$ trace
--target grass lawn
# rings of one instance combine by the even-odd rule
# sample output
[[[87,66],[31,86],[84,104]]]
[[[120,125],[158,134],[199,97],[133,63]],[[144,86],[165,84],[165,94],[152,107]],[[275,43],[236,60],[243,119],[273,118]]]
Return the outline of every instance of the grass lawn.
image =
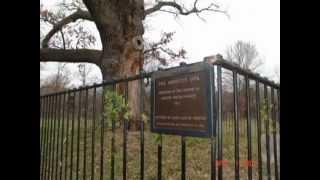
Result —
[[[83,179],[84,169],[84,159],[86,159],[86,179],[91,179],[92,174],[91,169],[92,163],[94,168],[94,179],[99,179],[100,175],[101,163],[100,159],[101,155],[101,129],[96,122],[96,129],[94,135],[92,132],[92,120],[87,120],[87,131],[85,139],[84,119],[80,119],[80,130],[78,127],[78,119],[75,117],[74,125],[73,148],[73,160],[72,175],[75,180],[76,172],[76,164],[78,155],[77,151],[78,141],[78,132],[80,132],[79,151],[79,179]],[[186,145],[186,175],[187,179],[198,180],[210,179],[210,139],[198,138],[187,138]],[[163,135],[162,170],[162,177],[166,180],[173,180],[180,179],[181,171],[181,137],[175,136]],[[128,179],[140,179],[140,132],[136,132],[128,131],[127,142],[127,175]],[[157,179],[157,146],[156,135],[151,133],[147,126],[144,136],[145,143],[144,164],[144,171],[145,179],[150,180]],[[234,138],[233,125],[224,124],[223,143],[223,159],[229,162],[224,168],[224,179],[234,179]],[[59,162],[58,167],[62,166],[62,178],[65,174],[65,167],[67,167],[67,176],[70,177],[71,153],[70,155],[71,145],[71,138],[72,122],[70,119],[68,132],[66,131],[67,121],[64,122],[63,153],[62,163],[60,160],[61,137],[62,129],[60,123],[59,140]],[[115,135],[115,179],[122,179],[123,145],[123,128],[117,128]],[[112,133],[110,128],[104,130],[103,163],[104,179],[110,179],[111,166],[111,141]],[[247,139],[245,122],[240,135],[240,171],[241,179],[247,179],[247,167],[244,165],[247,158]],[[256,129],[252,127],[252,139],[253,179],[257,179],[258,174],[257,169],[258,156],[257,151],[257,136]],[[68,146],[67,158],[67,165],[65,161],[66,146]],[[266,174],[266,163],[263,163],[263,173]],[[274,165],[272,162],[271,167],[273,175],[274,173]],[[41,131],[44,132],[47,125],[43,125]],[[84,154],[84,145],[86,141],[86,154]],[[93,150],[92,148],[92,138],[95,142]],[[42,155],[45,163],[47,156]],[[261,148],[266,148],[264,143]],[[270,135],[270,140],[274,137]],[[92,152],[94,158],[92,162]],[[56,136],[58,131],[56,127]],[[47,145],[51,144],[49,140]],[[57,172],[60,173],[60,167]],[[253,123],[253,127],[257,126]],[[56,143],[55,145],[55,153],[56,151]]]

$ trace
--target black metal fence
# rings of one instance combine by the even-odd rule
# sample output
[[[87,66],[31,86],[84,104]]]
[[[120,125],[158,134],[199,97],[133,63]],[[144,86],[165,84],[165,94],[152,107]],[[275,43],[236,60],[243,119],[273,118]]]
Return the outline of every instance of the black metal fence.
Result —
[[[125,121],[121,123],[113,121],[109,124],[104,114],[104,89],[112,89],[119,84],[123,84],[126,88],[126,100],[128,100],[128,84],[138,80],[141,84],[141,107],[143,114],[150,114],[150,81],[151,73],[145,73],[133,77],[51,94],[41,96],[40,101],[40,146],[41,154],[40,175],[41,179],[62,179],[69,180],[88,179],[92,180],[99,179],[217,179],[274,179],[279,180],[280,174],[280,86],[258,75],[244,70],[233,64],[222,60],[212,62],[214,69],[214,95],[217,109],[216,138],[207,139],[171,136],[167,135],[158,135],[150,133],[150,124],[141,117],[139,131],[128,131],[128,123]]]

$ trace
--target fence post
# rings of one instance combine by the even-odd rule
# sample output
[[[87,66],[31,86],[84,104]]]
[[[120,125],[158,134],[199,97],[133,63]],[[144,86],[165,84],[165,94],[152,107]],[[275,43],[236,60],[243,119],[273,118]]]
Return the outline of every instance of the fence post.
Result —
[[[222,180],[223,176],[223,167],[221,162],[223,157],[223,150],[222,152],[223,144],[223,138],[222,113],[223,112],[222,105],[222,70],[220,65],[218,65],[217,68],[217,77],[218,95],[218,101],[217,105],[218,113],[217,112],[218,117],[217,120],[218,132],[217,136],[218,140],[218,158],[217,158],[219,163],[218,164],[218,180]]]

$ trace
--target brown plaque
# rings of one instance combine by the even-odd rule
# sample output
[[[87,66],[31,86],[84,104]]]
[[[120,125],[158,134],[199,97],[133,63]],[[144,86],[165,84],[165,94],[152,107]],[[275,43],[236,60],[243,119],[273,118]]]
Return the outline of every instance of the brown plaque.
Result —
[[[154,132],[182,135],[199,136],[208,136],[211,129],[211,124],[209,120],[211,120],[209,111],[211,100],[209,85],[210,84],[209,71],[201,70],[201,71],[174,73],[162,72],[170,74],[167,76],[159,77],[154,79],[153,84],[154,92],[153,117],[153,128]]]

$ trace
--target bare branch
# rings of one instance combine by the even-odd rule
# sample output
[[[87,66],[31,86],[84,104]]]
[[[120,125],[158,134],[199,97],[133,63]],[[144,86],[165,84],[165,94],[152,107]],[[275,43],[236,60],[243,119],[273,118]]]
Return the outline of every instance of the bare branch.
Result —
[[[162,10],[160,9],[159,11],[168,13],[172,14],[176,16],[177,16],[179,15],[175,12],[167,10]]]
[[[40,62],[61,62],[80,63],[92,63],[98,65],[100,64],[100,58],[102,51],[96,50],[85,49],[73,50],[51,49],[53,48],[43,48],[41,49],[40,50]]]
[[[170,32],[168,33],[163,33],[161,39],[157,42],[150,42],[145,44],[144,57],[144,61],[146,65],[155,61],[159,62],[160,64],[165,66],[169,64],[167,63],[170,62],[181,60],[187,58],[185,57],[186,51],[182,48],[178,50],[174,50],[167,47],[166,47],[172,40],[172,38],[174,34],[174,32]]]
[[[59,22],[53,25],[53,27],[45,37],[42,42],[42,47],[44,48],[48,48],[48,43],[51,38],[54,34],[62,29],[65,25],[70,23],[73,22],[77,21],[79,19],[92,20],[90,13],[88,11],[84,11],[79,9],[79,10],[65,18]]]
[[[173,1],[160,1],[154,6],[150,8],[145,10],[145,16],[146,16],[158,11],[165,11],[160,9],[164,7],[171,7],[176,9],[177,11],[178,12],[167,11],[166,9],[166,12],[178,14],[183,15],[187,15],[195,13],[200,13],[204,11],[209,11],[218,12],[226,14],[226,11],[220,10],[218,5],[217,5],[213,3],[209,4],[207,7],[203,8],[200,9],[196,7],[197,5],[198,0],[195,0],[194,5],[193,3],[193,8],[188,10],[189,9],[186,9],[177,3]]]

